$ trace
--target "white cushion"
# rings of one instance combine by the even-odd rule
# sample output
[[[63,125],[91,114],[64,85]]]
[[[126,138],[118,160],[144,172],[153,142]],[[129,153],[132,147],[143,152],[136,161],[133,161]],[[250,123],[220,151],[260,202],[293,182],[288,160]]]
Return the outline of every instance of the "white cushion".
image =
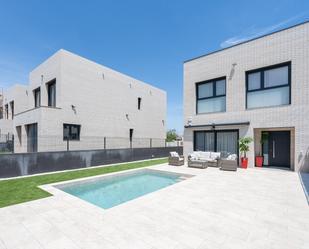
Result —
[[[211,152],[211,159],[216,160],[218,160],[220,158],[221,154],[220,152]]]
[[[198,160],[197,152],[196,154],[195,152],[190,154],[190,159],[193,160]]]
[[[173,151],[174,152],[170,152],[170,156],[173,157],[179,157],[179,154],[177,152]]]
[[[211,159],[211,152],[200,152],[199,155],[199,159],[202,160],[206,160]]]
[[[236,160],[237,159],[237,155],[236,154],[232,154],[230,155],[225,159],[230,160]]]

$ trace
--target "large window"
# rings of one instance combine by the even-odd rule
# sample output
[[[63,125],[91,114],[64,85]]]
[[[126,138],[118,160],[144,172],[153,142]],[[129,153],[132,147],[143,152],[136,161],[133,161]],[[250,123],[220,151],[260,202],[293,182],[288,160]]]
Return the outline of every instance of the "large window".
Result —
[[[204,151],[221,152],[223,157],[228,155],[230,154],[234,154],[238,155],[238,130],[219,130],[215,131],[195,131],[194,134],[194,151]]]
[[[13,121],[14,117],[14,112],[15,114],[14,109],[14,101],[12,101],[10,102],[11,114],[11,118]]]
[[[33,91],[34,96],[34,100],[35,108],[40,107],[41,105],[41,97],[40,88],[41,87],[37,88]]]
[[[247,103],[246,104],[248,109],[252,108],[267,107],[274,106],[287,105],[291,103],[290,95],[291,89],[291,63],[290,62],[263,68],[246,72]]]
[[[48,99],[48,106],[52,107],[56,107],[56,79],[53,80],[47,83]]]
[[[197,114],[206,113],[220,112],[224,112],[226,109],[226,78],[224,77],[220,78],[206,81],[202,82],[196,84],[196,110]]]
[[[70,124],[63,124],[63,139],[66,140],[80,140],[80,125]]]

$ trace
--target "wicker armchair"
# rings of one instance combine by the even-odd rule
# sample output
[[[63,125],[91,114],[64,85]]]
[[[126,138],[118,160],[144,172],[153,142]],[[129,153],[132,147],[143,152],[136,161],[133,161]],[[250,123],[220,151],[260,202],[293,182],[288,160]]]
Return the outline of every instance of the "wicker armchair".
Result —
[[[180,166],[184,165],[184,156],[179,156],[177,152],[170,152],[170,157],[169,155],[168,161],[169,165],[176,166]]]
[[[218,163],[221,170],[233,171],[237,171],[238,164],[237,161],[237,157],[234,153],[233,155],[231,155],[224,159],[220,159]]]

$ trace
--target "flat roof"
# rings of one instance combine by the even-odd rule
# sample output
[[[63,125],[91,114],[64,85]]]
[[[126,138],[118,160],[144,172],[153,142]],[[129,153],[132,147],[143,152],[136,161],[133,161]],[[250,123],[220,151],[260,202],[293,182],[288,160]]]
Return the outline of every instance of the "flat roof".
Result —
[[[229,49],[246,43],[268,36],[290,29],[309,23],[309,20],[306,20],[306,21],[290,26],[273,32],[260,36],[244,41],[228,47],[216,50],[199,56],[186,60],[183,62],[186,63],[200,58],[216,53],[221,52],[221,51]]]

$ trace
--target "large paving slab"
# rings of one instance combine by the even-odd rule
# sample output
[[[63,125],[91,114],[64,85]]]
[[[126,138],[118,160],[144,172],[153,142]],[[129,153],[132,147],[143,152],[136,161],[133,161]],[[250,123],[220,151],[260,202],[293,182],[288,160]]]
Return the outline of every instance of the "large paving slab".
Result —
[[[262,248],[279,249],[309,249],[309,208],[297,173],[275,169],[240,169],[236,172],[221,171],[216,168],[208,168],[203,170],[184,167],[175,167],[164,164],[149,168],[192,174],[196,176],[189,179],[109,209],[105,210],[67,194],[50,186],[44,186],[55,195],[47,198],[0,209],[0,249],[16,249],[20,248],[43,249],[89,249],[93,248],[120,249],[125,248],[140,249],[207,249],[211,248],[222,249],[234,248],[241,249],[258,249]]]

